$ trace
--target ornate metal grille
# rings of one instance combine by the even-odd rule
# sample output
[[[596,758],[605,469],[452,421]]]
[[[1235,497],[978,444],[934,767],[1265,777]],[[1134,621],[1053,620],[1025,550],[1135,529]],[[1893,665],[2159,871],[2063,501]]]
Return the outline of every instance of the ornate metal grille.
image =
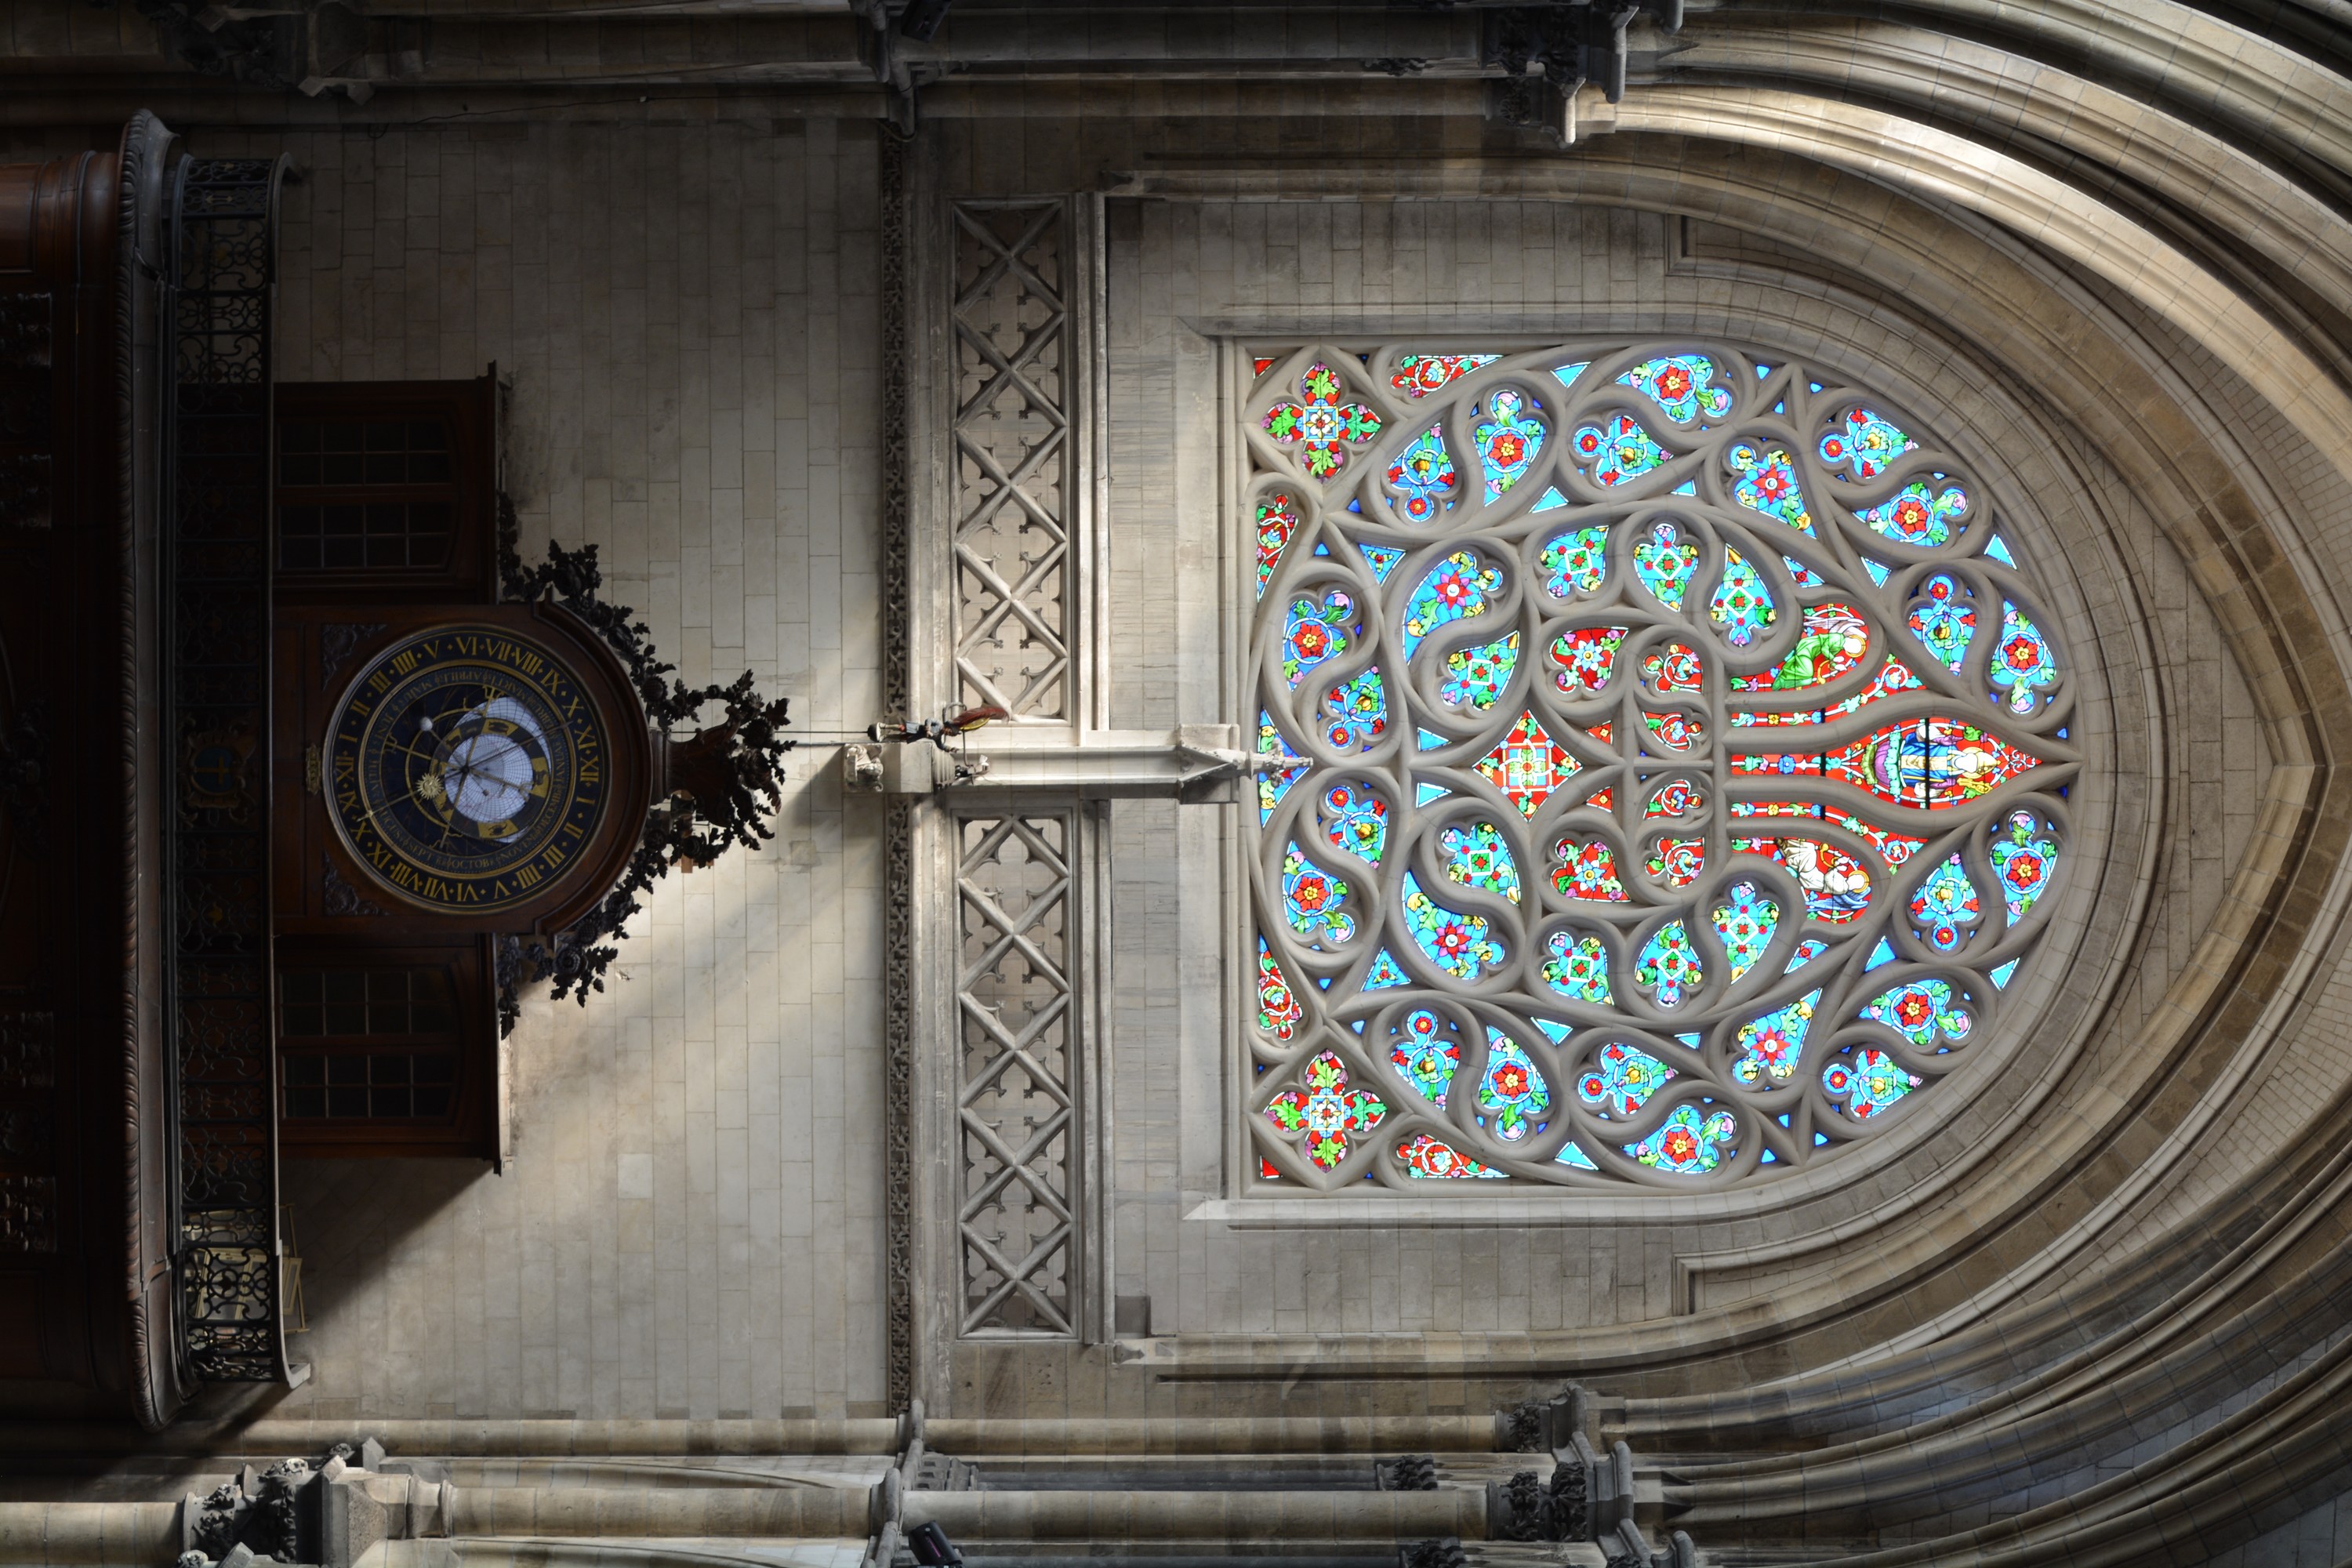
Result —
[[[279,1310],[274,1054],[268,910],[270,349],[268,330],[278,165],[275,160],[190,160],[179,167],[166,284],[171,382],[165,599],[170,746],[171,1005],[178,1145],[175,1259],[184,1354],[194,1375],[210,1379],[283,1380],[288,1376]]]
[[[953,509],[954,524],[953,646],[959,690],[968,703],[1002,705],[1017,720],[1067,721],[1073,717],[1073,555],[1070,534],[1075,473],[1068,396],[1072,372],[1066,206],[1055,202],[1014,205],[965,204],[953,208],[955,384]]]
[[[960,935],[957,988],[960,1058],[957,1111],[962,1158],[958,1217],[962,1288],[961,1331],[1073,1334],[1080,1236],[1076,1221],[1080,1128],[1072,866],[1076,812],[1024,811],[958,818]]]
[[[2070,740],[2071,667],[1983,486],[1918,420],[1829,372],[1732,346],[1612,342],[1528,352],[1309,347],[1255,354],[1244,416],[1259,600],[1252,660],[1265,772],[1253,879],[1255,985],[1247,1118],[1260,1178],[1288,1190],[1429,1189],[1433,1180],[1709,1185],[1803,1168],[1906,1120],[1980,1038],[2049,917],[2080,754]]]

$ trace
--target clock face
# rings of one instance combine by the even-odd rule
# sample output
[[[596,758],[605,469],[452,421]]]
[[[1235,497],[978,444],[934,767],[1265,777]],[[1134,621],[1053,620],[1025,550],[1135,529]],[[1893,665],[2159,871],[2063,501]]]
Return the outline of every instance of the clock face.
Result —
[[[543,645],[501,628],[454,625],[419,632],[387,648],[356,675],[337,708],[328,741],[327,792],[338,832],[362,869],[399,898],[431,910],[478,915],[542,897],[587,847],[606,809],[606,731],[603,717],[566,661]]]

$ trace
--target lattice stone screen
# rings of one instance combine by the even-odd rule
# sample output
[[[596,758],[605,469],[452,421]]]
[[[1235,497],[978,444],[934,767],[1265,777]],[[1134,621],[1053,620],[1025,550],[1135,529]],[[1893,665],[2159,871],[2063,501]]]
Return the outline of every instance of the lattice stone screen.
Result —
[[[1071,429],[1068,406],[1070,312],[1065,291],[1066,219],[1063,202],[961,205],[953,208],[954,475],[953,650],[958,690],[964,703],[1003,705],[1017,720],[1066,721],[1072,716]]]
[[[961,1158],[958,1223],[961,1265],[961,1331],[1073,1333],[1078,1127],[1072,873],[1075,814],[1024,810],[1006,815],[958,817],[960,937],[956,994],[961,1047],[957,1107]]]
[[[1613,342],[1532,352],[1319,345],[1254,352],[1241,423],[1258,560],[1251,669],[1264,755],[1251,889],[1256,969],[1244,1120],[1265,1191],[1412,1189],[1449,1181],[1691,1186],[1773,1177],[1827,1158],[1935,1105],[1933,1089],[1984,1037],[2043,924],[2068,853],[2070,663],[1980,482],[1922,420],[1827,372],[1724,345]]]

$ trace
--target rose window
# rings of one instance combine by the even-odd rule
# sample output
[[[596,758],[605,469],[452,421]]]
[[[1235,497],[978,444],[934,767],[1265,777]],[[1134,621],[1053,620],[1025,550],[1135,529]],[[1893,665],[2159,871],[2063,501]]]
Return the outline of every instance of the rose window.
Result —
[[[2034,581],[1979,479],[1924,421],[1872,391],[1783,356],[1680,343],[1501,353],[1307,348],[1258,356],[1243,420],[1258,595],[1249,675],[1258,731],[1248,1129],[1257,1174],[1291,1191],[1465,1181],[1677,1186],[1770,1177],[1815,1163],[1916,1116],[1988,1034],[2068,869],[2070,664]]]

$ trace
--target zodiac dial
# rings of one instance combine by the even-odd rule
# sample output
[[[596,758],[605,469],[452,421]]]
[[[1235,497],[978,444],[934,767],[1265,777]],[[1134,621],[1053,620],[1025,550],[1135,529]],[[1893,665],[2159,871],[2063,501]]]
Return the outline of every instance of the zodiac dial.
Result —
[[[357,674],[338,705],[328,740],[328,795],[339,834],[363,872],[401,899],[435,911],[476,913],[507,908],[545,895],[593,838],[606,805],[606,731],[603,717],[568,664],[543,645],[498,627],[457,626],[425,630],[385,649]]]

